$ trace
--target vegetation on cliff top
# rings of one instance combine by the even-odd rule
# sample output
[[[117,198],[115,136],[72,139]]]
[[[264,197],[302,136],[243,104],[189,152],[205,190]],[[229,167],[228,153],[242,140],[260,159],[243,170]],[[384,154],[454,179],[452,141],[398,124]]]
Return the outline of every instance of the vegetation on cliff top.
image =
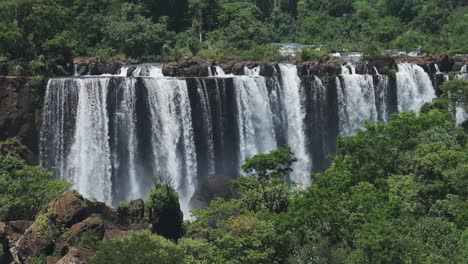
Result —
[[[0,74],[20,75],[61,74],[61,69],[56,65],[66,65],[75,56],[97,56],[104,59],[111,57],[130,57],[148,60],[173,60],[185,55],[199,55],[203,57],[277,60],[281,58],[276,49],[268,44],[274,42],[294,42],[321,45],[328,51],[353,50],[376,52],[388,48],[415,49],[419,47],[431,52],[468,53],[467,15],[468,7],[464,0],[407,0],[403,1],[387,0],[299,0],[295,1],[251,0],[196,0],[158,1],[98,0],[80,1],[58,0],[3,0],[0,4]]]

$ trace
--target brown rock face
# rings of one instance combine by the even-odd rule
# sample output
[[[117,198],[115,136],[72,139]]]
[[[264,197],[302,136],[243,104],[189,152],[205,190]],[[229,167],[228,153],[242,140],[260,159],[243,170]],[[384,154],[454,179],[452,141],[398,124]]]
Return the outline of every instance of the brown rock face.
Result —
[[[104,222],[100,216],[95,215],[87,218],[83,221],[79,223],[73,225],[70,229],[70,233],[72,237],[75,237],[86,232],[92,232],[102,238],[104,234]]]
[[[25,262],[31,257],[40,255],[46,253],[53,250],[53,236],[54,230],[48,230],[43,228],[39,223],[35,222],[24,234],[15,244],[15,250],[17,253],[15,258],[21,262]]]
[[[17,137],[30,149],[35,153],[38,153],[39,137],[39,130],[36,124],[40,122],[40,115],[38,110],[40,107],[41,93],[40,88],[42,88],[43,84],[32,85],[32,79],[27,77],[15,76],[17,77],[0,76],[0,141],[13,137]]]
[[[24,234],[29,227],[33,224],[33,221],[21,220],[18,220],[14,221],[10,221],[9,224],[13,231],[17,233]]]
[[[56,212],[61,221],[67,225],[71,224],[73,222],[79,221],[85,217],[86,212],[86,208],[81,197],[77,197],[74,193],[70,192],[65,192],[54,201],[52,203],[49,207]]]
[[[83,248],[75,247],[71,247],[68,253],[57,262],[55,263],[58,264],[84,264],[88,262],[92,255],[92,251]]]

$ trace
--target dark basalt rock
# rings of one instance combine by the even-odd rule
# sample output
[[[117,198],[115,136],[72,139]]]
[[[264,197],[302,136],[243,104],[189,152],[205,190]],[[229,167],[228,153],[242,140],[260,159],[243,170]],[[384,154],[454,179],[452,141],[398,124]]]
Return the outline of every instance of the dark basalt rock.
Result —
[[[341,66],[346,62],[340,58],[327,56],[323,56],[320,60],[314,60],[302,62],[297,64],[298,69],[298,73],[300,77],[311,76],[316,76],[320,77],[329,76],[335,76],[341,74]]]
[[[194,198],[192,200],[192,205],[196,208],[206,208],[209,204],[214,198],[219,197],[228,200],[238,197],[239,194],[232,184],[230,177],[222,176],[210,176],[205,179],[202,183],[198,191],[194,194]]]
[[[365,58],[363,62],[359,63],[356,68],[356,73],[361,74],[371,74],[373,75],[378,73],[375,70],[376,68],[379,74],[392,75],[397,69],[397,63],[393,57],[387,56],[375,56],[373,57],[369,57]]]
[[[113,60],[105,61],[98,58],[75,58],[74,63],[76,66],[76,75],[95,75],[110,74],[114,75],[119,73],[120,69],[123,65],[130,64],[135,64],[139,62],[131,59]]]
[[[40,109],[42,94],[42,88],[46,84],[43,82],[36,83],[31,77],[11,76],[0,76],[0,141],[15,137],[19,138],[22,143],[35,153],[38,153],[39,139],[39,127],[36,125],[40,123]],[[36,159],[34,156],[30,159]]]

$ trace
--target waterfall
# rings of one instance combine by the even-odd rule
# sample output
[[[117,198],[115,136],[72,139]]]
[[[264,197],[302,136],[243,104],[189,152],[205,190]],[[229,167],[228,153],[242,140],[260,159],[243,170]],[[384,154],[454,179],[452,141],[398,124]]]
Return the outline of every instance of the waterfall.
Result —
[[[215,162],[214,143],[213,122],[211,113],[211,109],[208,92],[205,80],[197,80],[197,92],[200,99],[201,111],[202,116],[203,116],[205,132],[206,136],[205,136],[207,147],[207,151],[208,173],[209,175],[213,175],[215,172]]]
[[[420,108],[426,103],[431,101],[436,98],[435,91],[429,76],[420,66],[414,64],[404,63],[398,63],[398,71],[396,75],[397,79],[398,112],[409,111],[419,113]]]
[[[112,153],[113,167],[116,172],[120,175],[125,175],[126,177],[122,184],[124,189],[124,194],[120,196],[125,200],[132,200],[140,198],[142,191],[141,187],[142,185],[138,179],[137,163],[136,158],[137,149],[136,112],[136,79],[130,79],[124,78],[118,85],[115,93],[115,113],[112,122],[114,131],[112,131],[113,137]]]
[[[270,151],[277,148],[275,132],[268,92],[265,81],[263,77],[258,77],[238,76],[233,79],[235,88],[237,102],[240,146],[240,158],[241,163],[247,158],[251,157],[259,153]]]
[[[340,127],[341,134],[346,135],[352,135],[357,129],[361,128],[364,121],[377,121],[378,117],[375,92],[373,81],[373,77],[370,75],[363,75],[355,74],[355,66],[342,66],[342,74],[337,86],[339,99]]]
[[[112,204],[111,159],[109,140],[109,130],[108,125],[109,121],[107,113],[107,88],[109,80],[103,78],[77,79],[78,93],[78,104],[76,118],[76,128],[72,145],[68,157],[65,174],[68,180],[74,184],[74,188],[87,197],[92,198]]]
[[[218,66],[210,68],[212,78],[172,78],[163,76],[161,64],[124,65],[118,75],[53,78],[49,80],[45,94],[42,121],[40,155],[42,165],[53,172],[56,177],[69,180],[78,191],[88,198],[95,198],[110,205],[139,198],[147,198],[154,179],[170,184],[179,193],[181,208],[188,218],[198,190],[205,178],[219,176],[236,177],[241,174],[241,166],[246,158],[288,144],[298,161],[294,163],[290,179],[302,187],[310,185],[310,173],[325,170],[331,162],[325,156],[334,153],[337,135],[353,135],[365,121],[387,121],[391,113],[399,111],[418,111],[423,104],[436,97],[429,75],[419,66],[400,62],[396,78],[379,73],[374,67],[375,75],[356,74],[356,67],[351,64],[343,65],[341,76],[300,76],[297,66],[290,64],[280,64],[274,67],[272,76],[260,76],[261,68],[244,68],[245,75],[238,76],[227,74]],[[457,120],[462,120],[464,114],[458,110]]]
[[[251,69],[246,66],[244,66],[244,74],[247,76],[260,76],[261,67],[259,66],[255,67]]]
[[[163,182],[168,181],[179,192],[181,203],[181,208],[185,215],[189,216],[189,202],[195,190],[197,166],[192,126],[191,111],[188,95],[187,86],[185,80],[169,79],[157,79],[152,78],[143,80],[148,90],[148,101],[151,119],[152,143],[153,154],[154,158],[153,175]]]
[[[301,81],[298,75],[296,66],[291,64],[280,64],[279,66],[281,71],[284,93],[284,97],[288,127],[287,130],[287,140],[289,145],[294,153],[297,160],[294,164],[291,179],[295,182],[305,187],[310,184],[310,175],[312,164],[309,154],[306,149],[306,137],[304,127],[305,114],[303,97],[301,90]]]

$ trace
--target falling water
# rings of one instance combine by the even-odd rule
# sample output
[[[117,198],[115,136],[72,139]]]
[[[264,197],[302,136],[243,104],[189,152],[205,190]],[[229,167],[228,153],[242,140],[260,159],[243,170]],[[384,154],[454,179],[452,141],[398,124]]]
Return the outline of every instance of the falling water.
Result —
[[[263,77],[258,77],[238,76],[233,79],[235,88],[237,102],[240,146],[240,160],[243,161],[247,158],[259,153],[273,150],[277,147],[276,143],[275,130],[273,123],[271,108],[269,100],[267,87]]]
[[[181,79],[163,77],[161,64],[128,65],[121,68],[119,75],[111,76],[50,79],[46,90],[41,133],[41,162],[48,170],[57,167],[55,175],[73,182],[75,188],[89,198],[94,198],[113,205],[120,201],[147,197],[153,178],[170,184],[179,192],[182,210],[188,218],[192,199],[204,177],[222,175],[236,177],[240,172],[240,166],[245,159],[259,153],[269,151],[285,144],[290,146],[297,159],[290,178],[301,186],[310,185],[310,172],[326,169],[329,163],[323,155],[333,154],[336,143],[336,134],[351,135],[366,121],[387,121],[390,114],[398,110],[417,112],[424,103],[432,100],[435,96],[429,77],[420,66],[402,63],[398,65],[397,88],[391,78],[374,70],[376,75],[359,75],[351,64],[342,67],[342,75],[335,78],[320,78],[316,76],[299,76],[296,65],[282,64],[274,68],[274,76],[266,77],[260,76],[261,67],[244,68],[245,76],[227,74],[218,66],[211,69],[214,78],[199,79],[195,78]]]
[[[158,79],[151,78],[143,80],[148,89],[148,101],[151,119],[152,140],[152,144],[154,160],[154,176],[163,181],[169,181],[180,194],[181,208],[185,215],[189,216],[189,202],[195,190],[197,169],[196,156],[192,126],[191,110],[188,96],[187,85],[184,80],[170,79]]]
[[[281,71],[284,91],[284,96],[288,126],[287,131],[287,140],[289,145],[297,158],[297,162],[294,163],[291,178],[293,181],[304,186],[308,186],[310,183],[311,160],[306,149],[306,137],[304,127],[305,114],[303,97],[301,95],[301,81],[298,75],[296,66],[291,64],[280,64],[279,66]]]
[[[420,66],[414,64],[404,63],[398,63],[397,82],[398,110],[399,112],[408,111],[419,113],[420,108],[426,103],[429,102],[436,98],[435,91],[429,76]]]
[[[214,144],[213,121],[212,122],[211,108],[209,99],[208,92],[205,80],[197,80],[197,91],[200,101],[202,111],[202,115],[204,120],[204,125],[207,142],[206,141],[207,147],[208,175],[213,175],[215,172],[215,163]]]
[[[109,79],[102,78],[77,79],[78,91],[78,101],[76,127],[74,139],[67,162],[66,170],[63,174],[74,184],[74,188],[86,197],[95,198],[108,204],[112,204],[111,157],[109,141],[109,132],[108,125],[109,121],[107,113],[107,101],[106,97]]]
[[[126,188],[124,198],[126,200],[132,200],[140,198],[143,191],[141,188],[141,184],[137,178],[137,171],[136,158],[137,148],[136,115],[136,79],[125,78],[120,82],[119,87],[122,93],[120,94],[116,92],[115,95],[122,98],[117,98],[116,111],[113,122],[115,131],[113,136],[114,146],[117,150],[112,151],[113,164],[114,170],[119,171],[123,169],[121,173],[127,177],[125,184]],[[119,156],[124,156],[125,160],[121,161]]]
[[[342,74],[341,79],[337,86],[339,99],[340,126],[340,130],[343,135],[352,135],[357,129],[361,128],[364,121],[377,121],[378,115],[376,105],[375,88],[374,90],[373,77],[370,75],[363,75],[355,74],[355,67],[352,65],[342,66]]]

